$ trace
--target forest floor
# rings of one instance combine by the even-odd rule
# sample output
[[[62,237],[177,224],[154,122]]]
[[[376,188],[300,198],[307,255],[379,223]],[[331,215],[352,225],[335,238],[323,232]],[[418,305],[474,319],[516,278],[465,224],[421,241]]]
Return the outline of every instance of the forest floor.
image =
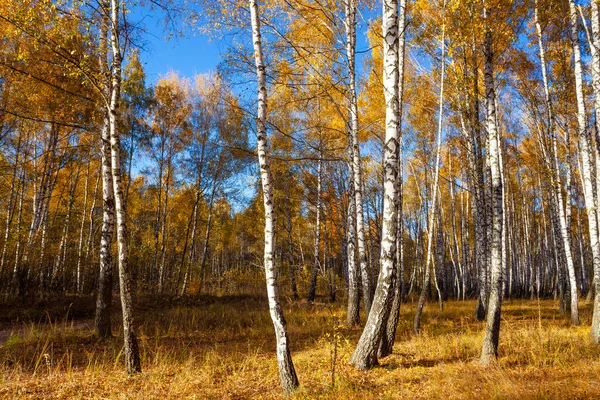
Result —
[[[115,310],[114,339],[98,342],[92,329],[93,298],[72,298],[24,307],[19,305],[5,306],[0,324],[0,398],[34,399],[38,398],[227,399],[260,399],[281,398],[273,332],[265,298],[259,297],[207,297],[178,299],[138,298],[138,321],[143,373],[129,378],[124,371],[118,327],[118,310]],[[357,371],[347,363],[362,329],[344,327],[345,313],[342,304],[318,304],[310,306],[303,302],[285,301],[284,310],[288,323],[293,358],[301,386],[293,398],[302,399],[408,399],[569,398],[600,398],[600,346],[592,344],[588,338],[592,307],[581,302],[582,327],[571,327],[567,316],[559,314],[557,302],[550,300],[511,300],[503,304],[499,359],[497,365],[487,369],[477,364],[485,325],[473,318],[474,302],[447,302],[442,313],[436,303],[429,303],[424,312],[421,335],[411,333],[415,303],[403,304],[394,354],[380,361],[381,365],[368,372]]]

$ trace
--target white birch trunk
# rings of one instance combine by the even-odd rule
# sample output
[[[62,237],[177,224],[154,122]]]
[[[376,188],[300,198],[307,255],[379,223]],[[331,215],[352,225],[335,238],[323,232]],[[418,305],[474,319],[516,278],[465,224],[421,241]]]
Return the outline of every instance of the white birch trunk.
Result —
[[[103,123],[101,130],[101,168],[102,190],[102,208],[103,212],[99,256],[99,276],[96,303],[95,322],[96,332],[100,338],[107,338],[111,336],[111,321],[113,270],[112,245],[114,230],[114,197],[112,179],[112,169],[110,155],[110,132],[108,111],[104,110]],[[101,55],[100,70],[107,75],[108,50],[107,48],[109,19],[108,15],[108,5],[106,1],[101,4],[104,15],[102,22],[103,26],[100,37],[100,49]],[[104,82],[105,88],[104,95],[108,97],[110,86],[109,82]],[[93,221],[90,211],[90,225]]]
[[[380,357],[384,357],[392,353],[400,314],[400,308],[404,293],[403,238],[403,205],[402,201],[403,179],[403,159],[402,120],[404,92],[404,68],[406,36],[406,0],[399,0],[399,7],[398,30],[399,39],[398,52],[398,66],[399,70],[398,85],[398,168],[396,183],[397,187],[396,192],[396,252],[395,256],[396,260],[396,278],[393,289],[393,298],[389,317],[387,322],[385,335],[383,335],[378,355]]]
[[[110,134],[107,114],[104,115],[104,123],[101,133],[101,165],[102,187],[103,211],[99,257],[100,262],[98,288],[96,304],[95,324],[97,333],[100,338],[106,338],[111,336],[111,316],[112,290],[113,274],[112,245],[114,229],[114,198],[112,180],[112,169],[110,159]]]
[[[117,225],[118,260],[119,270],[119,284],[123,322],[124,348],[124,354],[127,371],[129,375],[141,372],[141,365],[138,345],[134,325],[134,315],[128,258],[126,221],[126,211],[124,207],[124,197],[121,173],[120,148],[120,136],[118,130],[118,109],[120,101],[120,94],[122,74],[122,58],[120,39],[120,0],[111,0],[111,17],[110,42],[112,50],[111,93],[108,113],[109,117],[112,177]]]
[[[432,265],[432,249],[435,218],[437,210],[437,205],[439,178],[439,173],[441,158],[441,146],[443,123],[444,90],[445,72],[445,24],[442,22],[440,43],[441,51],[441,66],[440,85],[437,128],[436,143],[436,154],[434,172],[434,180],[433,187],[431,191],[431,200],[432,204],[429,210],[427,229],[427,243],[425,269],[425,276],[416,311],[413,327],[414,333],[419,333],[420,329],[420,323],[422,312],[426,299],[428,287],[430,283],[430,270],[433,269],[436,287],[440,301],[440,309],[442,309],[442,300],[435,276],[435,265]],[[442,7],[445,8],[445,0]]]
[[[593,57],[592,64],[594,103],[597,127],[596,131],[596,135],[600,134],[599,130],[600,120],[600,20],[598,0],[591,0],[592,38]],[[600,343],[600,243],[598,240],[598,229],[597,225],[593,236],[591,223],[589,227],[592,245],[593,263],[593,279],[595,292],[591,333],[592,340],[596,343]],[[571,8],[571,18],[573,18],[573,12],[574,2],[571,0],[569,4]],[[572,36],[577,33],[576,26],[572,26]],[[597,204],[593,204],[593,213],[597,213]],[[598,149],[598,136],[596,136],[597,156],[600,152]],[[586,207],[588,210],[588,219],[590,212],[590,207],[587,203],[586,198]],[[598,172],[599,165],[596,165],[596,171]],[[578,44],[573,41],[573,45]]]
[[[272,180],[268,156],[267,127],[267,101],[266,72],[264,63],[258,4],[258,0],[249,0],[253,43],[258,87],[257,132],[257,148],[263,194],[265,217],[265,231],[264,264],[270,313],[274,326],[276,338],[276,349],[281,382],[284,392],[288,394],[293,392],[298,386],[298,381],[291,357],[286,323],[280,303],[273,259],[274,255],[274,212]]]
[[[396,202],[398,198],[396,181],[398,170],[398,105],[398,82],[399,76],[398,53],[398,0],[383,0],[382,32],[383,36],[383,83],[386,107],[384,152],[384,185],[380,266],[380,272],[373,301],[364,330],[350,361],[358,369],[369,369],[378,363],[377,358],[378,349],[386,326],[391,306],[396,269],[396,233],[397,211]]]
[[[315,235],[313,255],[313,267],[310,285],[308,295],[308,303],[313,303],[316,293],[317,277],[321,267],[319,259],[321,236],[321,214],[322,208],[321,204],[322,188],[322,169],[323,165],[322,160],[322,143],[319,144],[319,159],[317,173],[317,188],[316,211],[316,220]]]
[[[487,309],[485,334],[482,348],[481,361],[482,365],[488,365],[496,359],[499,339],[502,292],[502,255],[503,193],[500,171],[500,149],[497,132],[493,62],[492,33],[489,24],[489,12],[484,3],[485,36],[484,41],[484,50],[485,62],[484,66],[486,97],[486,121],[488,140],[488,157],[491,175],[492,203],[492,219],[490,265],[490,289]]]
[[[360,313],[358,308],[359,300],[359,282],[360,272],[356,263],[357,233],[357,195],[356,180],[361,181],[360,171],[356,172],[354,168],[360,168],[360,154],[356,158],[354,144],[358,139],[357,133],[358,129],[357,101],[355,76],[356,26],[357,5],[355,0],[346,0],[345,5],[346,53],[349,82],[348,80],[349,130],[349,160],[348,164],[349,174],[349,192],[347,228],[347,259],[349,284],[347,324],[351,326],[360,324]],[[365,302],[365,309],[367,313],[370,306],[370,287],[367,287]],[[357,190],[361,192],[360,199],[362,204],[362,192],[360,186]],[[368,275],[363,274],[367,281],[368,286]],[[364,249],[364,236],[363,238],[363,251]]]
[[[571,320],[574,326],[579,326],[578,303],[578,296],[575,271],[571,248],[571,241],[565,213],[565,206],[563,202],[562,189],[561,185],[556,132],[556,127],[550,94],[545,51],[543,40],[541,25],[539,19],[539,13],[538,0],[535,3],[534,15],[536,31],[538,40],[539,54],[541,64],[545,98],[548,129],[551,142],[551,146],[552,160],[548,160],[551,166],[551,178],[553,186],[554,195],[556,199],[561,238],[566,259],[568,276],[570,285],[571,305]]]

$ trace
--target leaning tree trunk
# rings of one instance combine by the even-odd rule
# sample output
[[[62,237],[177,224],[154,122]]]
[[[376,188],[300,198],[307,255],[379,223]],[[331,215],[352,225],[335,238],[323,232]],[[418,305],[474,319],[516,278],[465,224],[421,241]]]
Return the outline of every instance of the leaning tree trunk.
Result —
[[[579,326],[578,303],[578,295],[574,264],[572,255],[571,246],[570,233],[567,224],[561,186],[556,133],[556,125],[550,95],[545,50],[543,42],[541,25],[539,19],[539,13],[538,0],[535,3],[534,15],[536,31],[538,40],[539,54],[541,64],[545,98],[548,129],[551,142],[551,146],[550,150],[552,158],[549,162],[551,171],[551,178],[553,185],[554,196],[556,200],[561,239],[566,260],[567,270],[570,286],[571,308],[570,312],[573,325]]]
[[[101,167],[96,176],[96,180],[93,195],[92,202],[89,208],[88,219],[88,233],[85,246],[85,258],[86,265],[90,257],[93,252],[93,246],[92,239],[94,235],[94,211],[96,207],[97,199],[97,195],[101,177]],[[85,273],[82,278],[83,279],[82,286],[83,288],[85,285]]]
[[[270,313],[274,326],[276,338],[277,356],[281,382],[284,392],[288,394],[293,392],[299,385],[289,349],[289,342],[286,323],[280,303],[273,259],[274,255],[274,211],[272,179],[268,157],[267,128],[267,99],[266,76],[263,54],[259,15],[257,0],[249,0],[254,51],[258,88],[257,139],[257,149],[263,193],[265,216],[265,231],[264,264]]]
[[[437,205],[439,178],[439,173],[441,158],[441,144],[443,117],[444,95],[445,67],[445,24],[442,23],[440,44],[441,48],[441,64],[440,87],[438,117],[437,125],[436,154],[434,174],[434,181],[431,196],[432,205],[429,211],[429,219],[427,227],[427,244],[425,268],[425,276],[415,316],[413,327],[415,333],[419,333],[421,317],[430,281],[430,269],[433,269],[435,279],[435,265],[432,265],[432,249],[435,218],[437,210]],[[442,307],[442,298],[438,288],[438,293],[440,304],[440,310]],[[445,0],[442,7],[445,8]],[[437,279],[436,281],[436,289],[437,287]]]
[[[82,207],[81,218],[79,233],[78,243],[77,247],[76,276],[76,280],[75,289],[76,293],[81,293],[82,285],[82,270],[81,272],[82,262],[81,264],[82,257],[84,237],[85,226],[88,198],[90,170],[90,155],[88,152],[88,159],[86,171],[86,176],[84,188],[84,199]]]
[[[379,346],[387,324],[391,306],[396,269],[396,230],[397,212],[396,201],[402,200],[397,195],[397,186],[396,181],[398,170],[398,115],[398,81],[399,77],[398,52],[398,0],[383,0],[383,17],[382,21],[384,66],[383,75],[384,90],[386,106],[384,154],[384,188],[380,266],[380,271],[377,285],[373,301],[364,330],[350,361],[356,368],[364,370],[372,368],[378,363],[377,356]]]
[[[491,268],[490,291],[487,308],[486,327],[481,356],[481,364],[487,365],[493,362],[497,356],[498,343],[499,339],[502,292],[502,254],[503,194],[502,182],[500,174],[500,146],[497,133],[493,62],[492,33],[489,25],[489,10],[484,6],[485,33],[484,42],[484,52],[485,62],[484,66],[486,97],[486,122],[489,148],[488,153],[491,175],[493,213],[492,220],[491,251]]]

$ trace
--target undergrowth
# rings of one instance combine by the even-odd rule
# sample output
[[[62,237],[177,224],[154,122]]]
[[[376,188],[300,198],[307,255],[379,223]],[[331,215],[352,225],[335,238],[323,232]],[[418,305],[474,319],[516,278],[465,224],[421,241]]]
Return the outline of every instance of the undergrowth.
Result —
[[[301,385],[294,398],[355,399],[438,398],[449,399],[470,398],[600,398],[600,347],[588,340],[591,307],[581,303],[581,327],[570,327],[568,317],[558,313],[556,302],[549,300],[535,301],[516,300],[504,302],[498,363],[489,369],[478,365],[484,325],[473,317],[474,301],[448,302],[441,313],[433,302],[425,309],[421,335],[412,334],[413,303],[403,304],[394,354],[380,361],[380,366],[368,372],[355,371],[348,362],[361,332],[361,328],[349,328],[343,325],[345,314],[344,305],[319,303],[310,306],[303,302],[285,301],[284,310],[287,319],[293,357]],[[61,317],[47,316],[36,321],[14,322],[0,326],[6,334],[0,338],[0,398],[56,398],[267,399],[281,397],[275,353],[274,335],[265,299],[260,297],[205,297],[197,299],[140,299],[138,321],[143,374],[128,378],[124,372],[118,315],[115,311],[113,338],[101,342],[94,336],[92,319],[73,319],[68,313]]]

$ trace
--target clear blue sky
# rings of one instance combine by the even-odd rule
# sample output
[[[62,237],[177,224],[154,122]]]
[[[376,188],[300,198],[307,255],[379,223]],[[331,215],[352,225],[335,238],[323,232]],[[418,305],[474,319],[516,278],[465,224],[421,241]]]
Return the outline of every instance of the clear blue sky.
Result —
[[[209,37],[193,31],[188,28],[184,37],[173,37],[168,40],[168,33],[164,28],[163,18],[155,12],[146,9],[133,12],[130,18],[132,23],[141,23],[146,30],[142,39],[145,48],[141,51],[141,58],[144,64],[147,77],[147,83],[151,84],[156,82],[159,77],[172,70],[179,72],[182,76],[191,77],[200,73],[215,71],[220,59],[220,53],[226,50],[226,44],[215,40],[211,41]]]

